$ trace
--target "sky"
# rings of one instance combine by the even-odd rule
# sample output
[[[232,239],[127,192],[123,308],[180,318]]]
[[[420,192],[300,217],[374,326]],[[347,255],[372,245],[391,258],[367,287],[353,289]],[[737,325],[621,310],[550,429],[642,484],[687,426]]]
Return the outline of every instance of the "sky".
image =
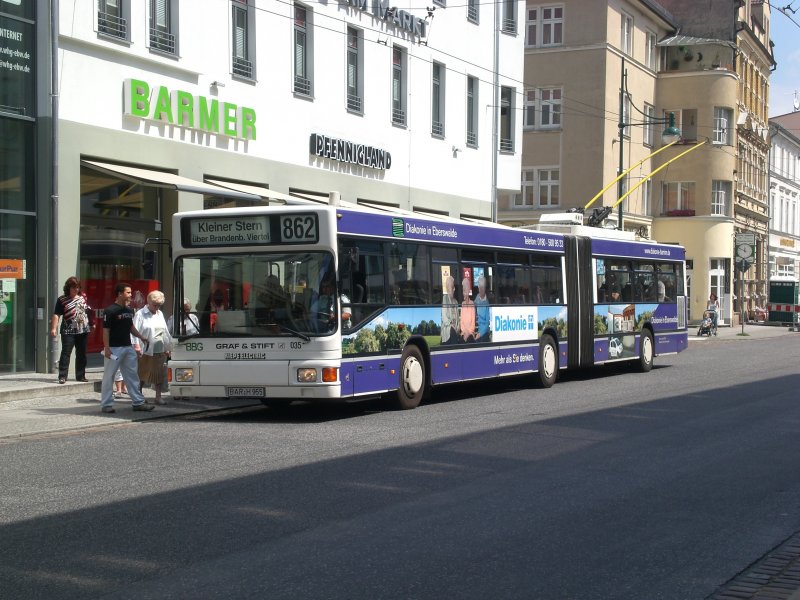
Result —
[[[770,76],[770,104],[769,113],[771,117],[781,115],[792,112],[795,97],[800,104],[800,0],[772,0],[771,5],[770,36],[774,44],[774,57],[778,67]],[[778,8],[788,6],[797,11],[794,15],[788,9],[784,15]]]

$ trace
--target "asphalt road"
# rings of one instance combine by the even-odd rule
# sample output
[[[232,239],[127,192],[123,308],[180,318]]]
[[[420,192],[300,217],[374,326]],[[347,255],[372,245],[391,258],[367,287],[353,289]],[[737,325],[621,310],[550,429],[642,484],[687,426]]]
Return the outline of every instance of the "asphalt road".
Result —
[[[736,340],[694,345],[680,356],[660,358],[651,374],[638,374],[627,368],[601,369],[566,375],[550,390],[536,389],[526,378],[450,387],[415,411],[387,412],[374,405],[323,408],[301,405],[280,411],[264,408],[200,418],[169,419],[96,430],[18,440],[0,444],[0,598],[244,598],[417,599],[464,598],[577,599],[702,599],[800,529],[800,344],[794,336],[765,340]]]

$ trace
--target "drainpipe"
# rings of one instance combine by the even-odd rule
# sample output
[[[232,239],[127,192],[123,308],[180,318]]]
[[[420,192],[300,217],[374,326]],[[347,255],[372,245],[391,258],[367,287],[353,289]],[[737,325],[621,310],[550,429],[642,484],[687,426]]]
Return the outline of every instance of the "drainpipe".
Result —
[[[59,289],[59,253],[58,249],[59,207],[58,158],[59,138],[58,133],[59,105],[58,52],[59,0],[50,0],[51,87],[50,93],[51,99],[51,130],[52,134],[51,145],[52,159],[51,182],[51,249],[49,255],[51,275],[50,292]],[[58,357],[58,337],[53,338],[49,334],[49,323],[47,329],[47,334],[50,341],[50,359],[47,366],[47,373],[53,373]],[[51,298],[49,293],[45,293],[45,298]]]
[[[491,221],[496,223],[498,219],[497,194],[499,139],[499,106],[500,102],[499,85],[499,52],[500,20],[501,2],[494,2],[495,16],[494,45],[493,68],[493,124],[492,147],[492,187],[491,192],[492,212]]]

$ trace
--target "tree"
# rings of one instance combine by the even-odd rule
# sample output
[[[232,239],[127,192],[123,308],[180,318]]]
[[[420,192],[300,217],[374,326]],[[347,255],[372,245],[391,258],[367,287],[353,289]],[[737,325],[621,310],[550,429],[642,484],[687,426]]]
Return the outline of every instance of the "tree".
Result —
[[[368,329],[363,329],[357,334],[354,345],[356,353],[367,352],[376,352],[380,350],[380,345],[374,334],[374,332]]]
[[[594,314],[594,333],[597,335],[604,334],[608,333],[608,328],[607,317],[599,314]]]

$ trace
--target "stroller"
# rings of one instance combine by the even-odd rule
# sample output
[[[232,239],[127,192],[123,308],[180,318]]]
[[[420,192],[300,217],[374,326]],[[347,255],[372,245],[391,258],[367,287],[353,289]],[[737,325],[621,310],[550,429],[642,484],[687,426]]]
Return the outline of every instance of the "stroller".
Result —
[[[706,310],[703,314],[703,318],[698,329],[697,336],[705,336],[717,335],[716,312],[711,310]]]

